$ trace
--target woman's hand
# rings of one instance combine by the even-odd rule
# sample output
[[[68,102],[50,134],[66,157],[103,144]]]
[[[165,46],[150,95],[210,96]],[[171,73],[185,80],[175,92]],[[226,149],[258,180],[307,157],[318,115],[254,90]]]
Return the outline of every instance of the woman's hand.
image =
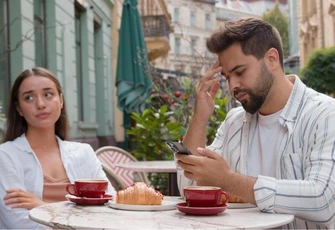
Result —
[[[29,210],[46,203],[39,199],[35,196],[30,193],[27,192],[20,189],[9,189],[8,188],[7,193],[3,198],[5,202],[6,205],[11,205],[12,208],[25,208]]]

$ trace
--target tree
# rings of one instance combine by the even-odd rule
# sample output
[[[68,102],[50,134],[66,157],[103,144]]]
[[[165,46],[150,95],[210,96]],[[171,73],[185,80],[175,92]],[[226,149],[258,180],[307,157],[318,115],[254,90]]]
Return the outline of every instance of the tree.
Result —
[[[277,0],[273,8],[267,12],[264,13],[262,17],[263,20],[269,23],[276,28],[279,32],[282,38],[283,48],[285,57],[289,56],[289,47],[288,28],[288,18],[284,15],[282,13],[279,8],[279,4]]]
[[[303,68],[301,72],[303,82],[308,86],[320,92],[328,94],[335,95],[335,61],[334,63],[335,57],[335,46],[323,49],[314,50],[308,60],[306,67]]]

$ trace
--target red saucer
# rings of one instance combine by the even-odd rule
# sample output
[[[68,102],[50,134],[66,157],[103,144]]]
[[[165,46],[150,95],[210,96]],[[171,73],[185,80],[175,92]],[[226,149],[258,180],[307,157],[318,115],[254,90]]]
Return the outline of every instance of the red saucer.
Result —
[[[76,203],[76,204],[87,205],[99,205],[107,203],[107,202],[113,198],[113,196],[108,194],[106,194],[101,198],[93,198],[79,197],[68,194],[65,197],[70,201]]]
[[[215,215],[224,212],[227,208],[228,206],[225,204],[221,206],[215,207],[190,207],[184,202],[185,203],[180,203],[176,204],[176,208],[180,211],[187,214],[198,215]]]

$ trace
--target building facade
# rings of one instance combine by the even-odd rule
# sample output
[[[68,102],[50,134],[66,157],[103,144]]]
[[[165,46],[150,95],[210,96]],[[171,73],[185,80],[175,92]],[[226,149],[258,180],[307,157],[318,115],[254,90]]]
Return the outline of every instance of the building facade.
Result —
[[[64,94],[67,105],[70,124],[70,139],[89,143],[95,148],[105,145],[113,145],[115,141],[115,119],[113,110],[114,98],[114,78],[112,65],[113,59],[112,33],[114,0],[0,0],[0,130],[5,130],[4,126],[9,90],[19,73],[26,69],[36,66],[42,66],[52,71],[58,78],[64,90]]]
[[[192,75],[200,75],[203,68],[207,68],[212,65],[215,59],[206,49],[205,43],[207,39],[216,28],[215,7],[215,1],[209,0],[205,1],[195,0],[184,0],[178,1],[170,0],[166,0],[167,9],[171,16],[173,31],[170,35],[169,40],[170,50],[167,57],[163,59],[158,59],[152,63],[155,68],[172,72],[177,72],[186,73]]]
[[[301,67],[305,66],[308,60],[309,55],[311,54],[314,49],[330,47],[335,45],[335,0],[298,0],[299,24],[299,41],[300,59],[300,63]]]

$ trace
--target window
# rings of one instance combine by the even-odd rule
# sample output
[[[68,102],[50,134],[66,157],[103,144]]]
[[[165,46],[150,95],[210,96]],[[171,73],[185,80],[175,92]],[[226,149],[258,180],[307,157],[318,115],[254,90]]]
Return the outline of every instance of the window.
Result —
[[[210,14],[206,14],[205,17],[205,29],[211,29],[211,18]]]
[[[180,72],[184,72],[185,66],[185,65],[180,64],[176,64],[175,66],[175,70]]]
[[[9,45],[9,31],[8,16],[7,12],[9,11],[8,8],[8,0],[0,0],[0,118],[4,118],[6,113],[7,108],[7,104],[10,86],[10,53],[8,49]]]
[[[35,38],[35,64],[36,66],[47,67],[46,58],[46,31],[45,10],[45,0],[34,0],[34,18]]]
[[[175,54],[180,54],[180,46],[181,44],[180,45],[180,41],[181,43],[180,38],[175,38]]]
[[[191,40],[190,47],[192,56],[193,55],[197,54],[196,53],[196,47],[197,39],[193,38]]]
[[[195,13],[196,12],[192,11],[190,13],[190,25],[191,27],[195,27],[195,23],[196,25],[195,20]]]
[[[77,89],[78,109],[78,117],[79,121],[83,121],[84,119],[83,90],[83,83],[82,62],[82,43],[81,28],[82,12],[76,6],[75,11],[75,36],[76,42],[75,40],[76,48],[76,60],[77,80]]]
[[[174,22],[179,22],[179,8],[174,8]]]
[[[197,66],[191,66],[191,73],[194,75],[201,75],[201,67]]]

